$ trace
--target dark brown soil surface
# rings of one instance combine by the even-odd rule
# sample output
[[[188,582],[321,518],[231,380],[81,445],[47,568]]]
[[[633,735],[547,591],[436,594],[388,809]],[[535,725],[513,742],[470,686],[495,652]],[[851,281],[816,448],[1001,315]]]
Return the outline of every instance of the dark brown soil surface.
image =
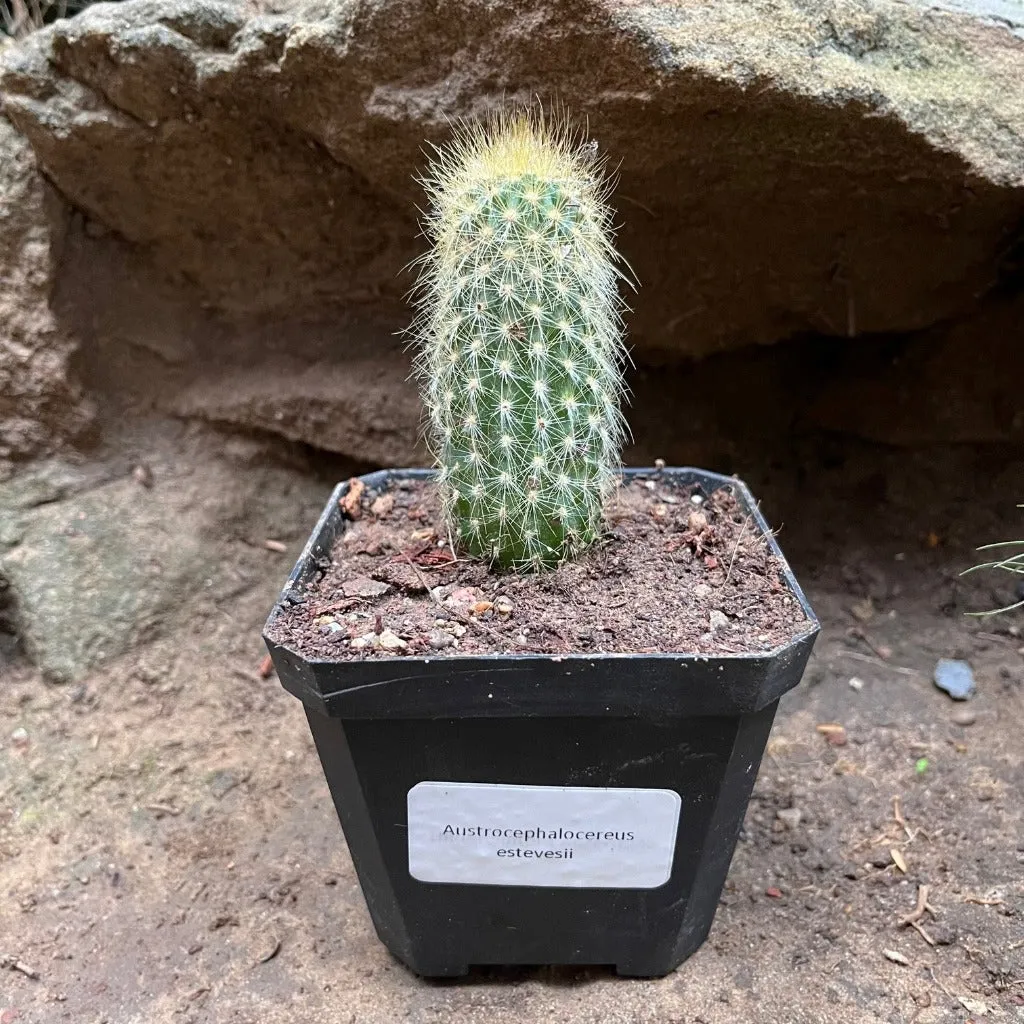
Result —
[[[339,660],[417,654],[491,654],[510,650],[528,653],[744,653],[774,649],[808,628],[806,618],[763,534],[728,487],[704,496],[667,478],[624,482],[609,505],[607,536],[575,560],[548,572],[526,574],[496,573],[481,562],[454,557],[440,516],[436,489],[428,482],[401,481],[383,493],[363,492],[354,518],[336,544],[330,568],[304,593],[305,602],[284,609],[272,625],[273,638],[311,657]]]

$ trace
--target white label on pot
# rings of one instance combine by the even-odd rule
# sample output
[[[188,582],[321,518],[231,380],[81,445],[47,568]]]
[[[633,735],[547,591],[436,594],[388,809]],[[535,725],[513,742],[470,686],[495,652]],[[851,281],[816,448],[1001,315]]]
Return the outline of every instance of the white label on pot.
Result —
[[[408,792],[409,871],[413,878],[424,882],[516,886],[642,889],[657,888],[668,881],[671,873],[681,802],[677,792],[662,789],[526,786],[427,781],[419,783]]]

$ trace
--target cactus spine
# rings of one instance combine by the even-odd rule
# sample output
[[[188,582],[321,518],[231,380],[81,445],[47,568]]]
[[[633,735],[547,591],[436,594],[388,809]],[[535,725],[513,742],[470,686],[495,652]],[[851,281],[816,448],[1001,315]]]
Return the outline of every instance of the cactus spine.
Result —
[[[419,262],[416,370],[428,416],[428,436],[436,459],[444,516],[466,550],[499,565],[519,569],[553,566],[575,554],[600,536],[604,498],[613,484],[625,431],[620,409],[626,351],[622,334],[618,268],[606,185],[592,151],[562,123],[549,124],[540,111],[499,114],[486,123],[464,127],[447,148],[439,149],[423,181],[431,203],[425,228],[433,246]]]

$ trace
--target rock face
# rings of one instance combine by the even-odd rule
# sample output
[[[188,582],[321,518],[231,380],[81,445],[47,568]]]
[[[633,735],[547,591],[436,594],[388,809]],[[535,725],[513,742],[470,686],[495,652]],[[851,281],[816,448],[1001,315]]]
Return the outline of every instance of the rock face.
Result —
[[[850,433],[882,443],[914,446],[932,443],[996,443],[1008,440],[1024,441],[1024,405],[1014,390],[1022,362],[1022,326],[1024,322],[1024,293],[1012,299],[992,299],[969,321],[923,332],[900,347],[897,357],[884,346],[850,373],[841,368],[821,389],[808,409],[809,418],[826,430]]]
[[[30,657],[50,682],[75,682],[93,667],[197,614],[232,617],[232,598],[287,574],[287,559],[266,549],[264,539],[289,542],[294,556],[323,504],[325,488],[307,475],[269,462],[257,445],[235,440],[227,447],[202,436],[177,445],[149,467],[144,486],[128,469],[111,462],[81,467],[56,461],[40,461],[0,485],[0,575],[6,594],[8,629],[14,629]]]
[[[59,340],[47,354],[80,337],[79,366],[86,382],[181,414],[263,429],[374,462],[405,462],[414,452],[417,412],[395,332],[407,322],[404,266],[418,252],[415,173],[425,141],[443,141],[451,118],[480,112],[507,98],[556,97],[582,118],[618,170],[621,244],[642,285],[629,326],[638,361],[652,365],[810,334],[847,338],[919,330],[969,314],[993,283],[1024,213],[1024,28],[1006,2],[910,4],[889,0],[728,0],[710,5],[670,0],[355,0],[265,8],[200,0],[140,0],[98,5],[7,50],[0,60],[0,103],[29,142],[42,169],[73,210],[55,303]],[[36,424],[44,414],[21,398],[14,414]]]
[[[65,211],[44,181],[27,140],[0,115],[0,461],[14,454],[27,454],[43,449],[55,438],[79,435],[89,424],[90,414],[78,388],[71,380],[68,362],[74,345],[71,339],[59,330],[49,305],[64,227]]]

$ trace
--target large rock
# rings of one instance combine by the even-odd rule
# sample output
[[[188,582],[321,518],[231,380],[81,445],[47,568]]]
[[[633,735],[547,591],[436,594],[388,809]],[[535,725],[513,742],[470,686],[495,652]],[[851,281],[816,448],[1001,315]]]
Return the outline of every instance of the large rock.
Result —
[[[0,114],[0,461],[41,451],[58,439],[79,434],[89,425],[90,413],[68,369],[75,341],[57,328],[50,302],[67,212],[43,180],[28,141]]]
[[[275,462],[257,445],[238,439],[225,444],[202,436],[173,442],[136,435],[133,442],[149,450],[151,461],[141,481],[120,458],[80,466],[43,460],[0,484],[0,574],[8,629],[14,627],[28,655],[51,682],[77,681],[92,668],[165,631],[196,619],[197,610],[231,619],[233,599],[256,588],[269,588],[287,573],[288,559],[265,549],[265,539],[288,542],[295,557],[322,506],[327,486]]]
[[[252,5],[192,0],[99,4],[38,34],[0,58],[0,103],[29,140],[44,171],[74,210],[56,305],[62,330],[83,340],[79,364],[88,383],[178,412],[259,428],[375,461],[405,461],[415,439],[405,360],[391,335],[407,321],[403,267],[417,251],[414,171],[423,165],[423,142],[444,140],[450,119],[491,108],[504,98],[556,97],[583,119],[617,167],[622,246],[642,284],[630,325],[638,361],[653,364],[811,333],[845,338],[922,329],[969,313],[999,274],[999,262],[1024,211],[1024,48],[1014,4],[952,0],[941,8],[892,0],[734,0],[704,5],[674,0],[358,0],[306,3],[257,14]],[[396,402],[394,423],[380,411]]]
[[[253,16],[251,7],[187,0],[144,1],[92,7],[8,54],[0,79],[6,111],[31,140],[48,175],[71,202],[201,287],[217,308],[248,313],[315,313],[326,305],[399,302],[405,284],[398,272],[416,248],[413,170],[422,164],[422,143],[447,135],[447,119],[493,106],[501,97],[557,96],[583,118],[619,168],[623,245],[645,287],[633,323],[638,344],[699,353],[808,330],[847,333],[918,328],[963,307],[987,281],[1000,239],[1023,205],[1024,132],[1024,45],[1006,27],[884,0],[702,4],[517,0],[446,3],[406,0],[299,5],[284,14]]]
[[[851,351],[845,352],[840,366],[810,404],[809,419],[827,430],[854,434],[878,442],[911,446],[933,443],[996,443],[1008,440],[1024,444],[1024,404],[1019,393],[1020,370],[1024,356],[1024,294],[989,302],[972,320],[924,332],[898,347],[882,344],[859,358]]]
[[[179,415],[202,418],[234,427],[259,428],[273,423],[275,432],[293,441],[312,442],[319,448],[348,453],[371,465],[405,465],[424,457],[417,444],[421,422],[421,407],[418,395],[403,370],[400,354],[391,352],[391,358],[371,357],[350,360],[341,366],[303,368],[276,363],[273,370],[242,370],[205,379],[183,389],[168,405]]]

